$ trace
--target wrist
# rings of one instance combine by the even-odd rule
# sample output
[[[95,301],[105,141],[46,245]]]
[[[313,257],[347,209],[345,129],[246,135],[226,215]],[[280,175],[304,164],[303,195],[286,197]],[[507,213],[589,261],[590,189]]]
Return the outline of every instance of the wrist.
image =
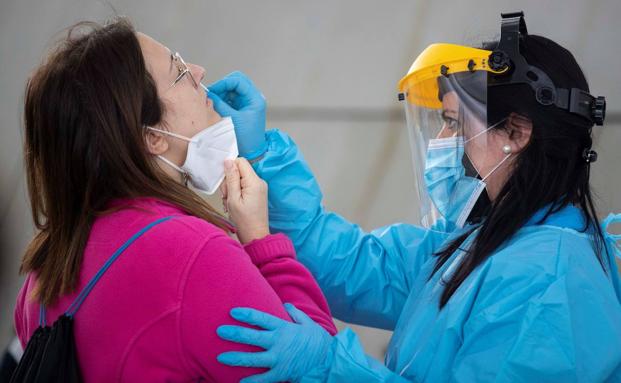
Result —
[[[240,151],[240,156],[245,158],[251,163],[255,162],[260,161],[267,151],[268,149],[267,141],[264,139],[260,144],[254,145],[252,150]]]
[[[330,339],[326,341],[325,346],[322,351],[317,357],[314,364],[311,367],[304,375],[294,381],[301,383],[308,382],[322,382],[327,381],[328,376],[334,360],[334,355],[338,346],[338,342],[336,338],[328,335]]]
[[[282,260],[286,258],[295,259],[295,250],[291,241],[287,236],[281,233],[276,234],[271,234],[261,239],[255,240],[243,245],[243,248],[250,257],[254,265],[260,268],[277,260]]]
[[[245,245],[255,240],[261,239],[266,237],[266,236],[270,235],[269,227],[261,225],[263,226],[257,226],[249,228],[245,227],[239,227],[238,225],[237,231],[237,235],[239,240],[242,245]]]

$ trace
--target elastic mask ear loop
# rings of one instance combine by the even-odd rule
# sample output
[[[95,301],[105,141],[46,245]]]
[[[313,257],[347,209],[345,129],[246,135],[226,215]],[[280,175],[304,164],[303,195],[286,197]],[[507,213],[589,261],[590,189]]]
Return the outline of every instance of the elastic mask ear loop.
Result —
[[[190,138],[174,133],[163,130],[158,129],[147,126],[146,127],[147,129],[161,133],[167,135],[183,140],[188,142],[192,142],[194,141]]]
[[[175,164],[171,161],[164,157],[160,155],[157,155],[157,159],[158,158],[168,165],[182,174],[184,184],[186,187],[190,178],[190,177],[189,173]]]
[[[483,182],[493,173],[513,154],[509,153],[489,172],[486,176],[481,179]]]
[[[496,123],[490,126],[486,129],[476,134],[472,137],[471,137],[467,140],[464,141],[464,143],[466,143],[478,137],[483,134],[487,133],[490,130],[494,128],[507,120],[507,118],[504,118],[502,119]]]
[[[161,155],[157,155],[158,160],[159,159],[168,165],[182,174],[184,180],[184,184],[187,186],[188,181],[190,177],[187,171],[178,166],[171,161]],[[146,129],[159,132],[163,134],[172,136],[173,137],[181,139],[188,142],[192,142],[192,140],[180,135],[162,130],[154,128],[147,126],[145,126]]]
[[[472,137],[467,140],[464,140],[464,144],[476,138],[494,128],[509,119],[505,117],[496,123],[490,126],[486,129],[478,133]],[[508,153],[503,160],[502,160],[484,177],[482,177],[481,181],[483,182],[495,171],[511,156],[511,153]]]
[[[184,174],[188,173],[187,172],[175,164],[171,161],[164,157],[160,155],[157,155],[157,159],[158,158],[167,164],[174,169]]]

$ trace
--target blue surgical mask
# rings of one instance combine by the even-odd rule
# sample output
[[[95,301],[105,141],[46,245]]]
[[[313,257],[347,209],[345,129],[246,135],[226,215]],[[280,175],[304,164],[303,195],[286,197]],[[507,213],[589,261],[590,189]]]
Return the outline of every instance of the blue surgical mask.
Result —
[[[424,176],[429,196],[437,209],[447,222],[453,224],[458,228],[463,227],[478,198],[485,189],[486,185],[484,181],[477,178],[466,176],[462,161],[464,154],[464,144],[463,137],[451,137],[439,139],[431,139],[428,148]]]

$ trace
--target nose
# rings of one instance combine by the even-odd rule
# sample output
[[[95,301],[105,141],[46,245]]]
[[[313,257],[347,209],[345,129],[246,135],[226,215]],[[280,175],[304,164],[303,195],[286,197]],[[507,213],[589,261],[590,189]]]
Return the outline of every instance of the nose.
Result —
[[[193,76],[199,84],[203,80],[205,73],[205,69],[202,67],[198,65],[194,64],[187,64]]]

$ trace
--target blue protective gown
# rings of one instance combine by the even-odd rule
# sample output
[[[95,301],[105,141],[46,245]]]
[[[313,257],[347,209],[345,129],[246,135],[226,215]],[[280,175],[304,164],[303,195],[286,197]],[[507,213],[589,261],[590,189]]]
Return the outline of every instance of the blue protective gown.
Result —
[[[356,335],[349,329],[340,332],[324,364],[315,368],[303,381],[358,382],[621,382],[621,285],[614,255],[618,253],[613,236],[607,235],[608,253],[604,253],[605,271],[597,260],[589,235],[580,232],[584,227],[583,216],[577,208],[570,206],[551,216],[543,224],[537,223],[543,216],[541,212],[473,272],[454,294],[443,310],[437,310],[443,287],[440,278],[449,279],[463,253],[458,251],[429,281],[436,260],[432,254],[463,231],[447,233],[440,222],[433,230],[406,224],[394,224],[368,233],[336,214],[325,211],[321,204],[322,197],[318,184],[293,141],[281,131],[273,130],[267,133],[269,149],[262,160],[254,164],[255,171],[269,184],[269,215],[272,231],[285,233],[293,240],[300,261],[310,269],[326,296],[335,317],[348,322],[393,330],[384,365],[366,356]]]

